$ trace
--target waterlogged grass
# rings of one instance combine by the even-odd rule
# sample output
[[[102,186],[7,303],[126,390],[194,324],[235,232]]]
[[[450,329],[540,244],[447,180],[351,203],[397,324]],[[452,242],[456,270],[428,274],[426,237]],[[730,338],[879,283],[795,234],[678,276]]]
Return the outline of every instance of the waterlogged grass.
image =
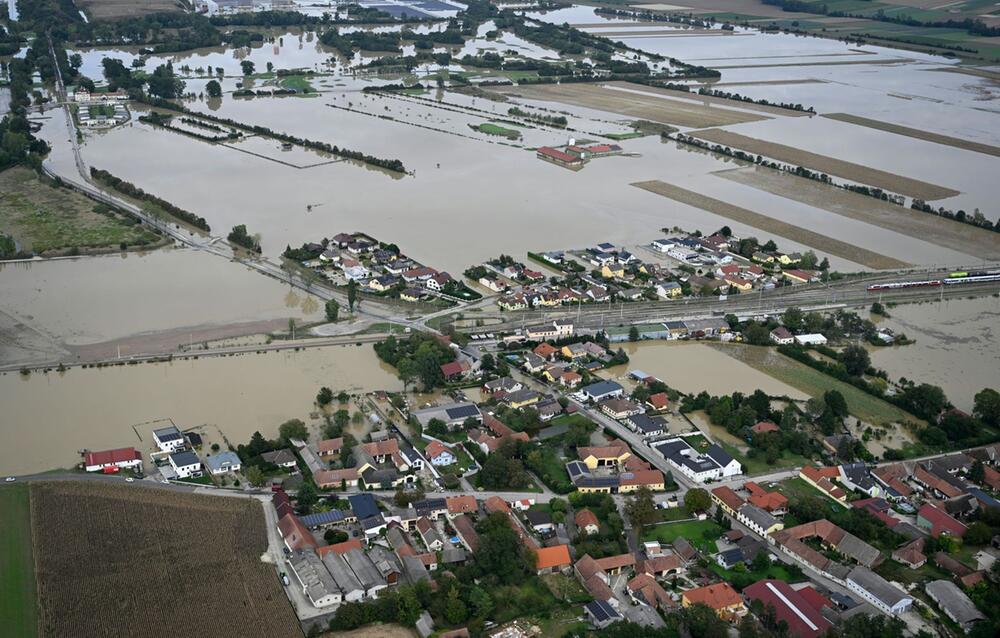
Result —
[[[492,123],[484,123],[473,127],[474,129],[486,134],[489,135],[505,137],[512,140],[520,139],[521,132]]]
[[[30,638],[37,635],[36,588],[32,550],[29,489],[27,485],[0,487],[0,511],[4,512],[0,520],[0,624],[4,635],[25,637]]]
[[[159,237],[131,220],[110,212],[103,214],[95,211],[95,203],[85,197],[67,189],[49,186],[28,169],[16,167],[0,173],[0,228],[15,238],[22,250],[43,253],[47,251],[76,248],[94,248],[115,247],[123,243],[130,245],[155,243]]]
[[[613,140],[619,141],[633,139],[643,137],[645,134],[638,132],[631,132],[627,133],[610,133],[604,134],[604,136]]]
[[[284,76],[279,79],[279,84],[282,88],[294,90],[301,94],[313,94],[317,92],[310,82],[309,78],[304,75],[291,75],[289,76]]]

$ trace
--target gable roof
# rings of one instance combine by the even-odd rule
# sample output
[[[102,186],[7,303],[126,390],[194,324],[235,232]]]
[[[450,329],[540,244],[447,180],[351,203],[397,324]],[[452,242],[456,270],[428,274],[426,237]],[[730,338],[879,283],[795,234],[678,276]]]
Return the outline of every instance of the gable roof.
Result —
[[[727,583],[718,583],[689,590],[683,593],[683,597],[691,604],[703,604],[715,610],[725,609],[725,608],[742,604],[742,599],[738,593]]]
[[[788,626],[790,635],[796,638],[816,638],[830,629],[832,625],[811,602],[784,582],[766,578],[743,589],[744,595],[751,599],[759,600],[766,606],[773,606],[777,620],[785,622]]]
[[[557,546],[539,548],[535,550],[536,558],[536,569],[546,569],[560,567],[570,565],[571,561],[567,545],[555,545]]]

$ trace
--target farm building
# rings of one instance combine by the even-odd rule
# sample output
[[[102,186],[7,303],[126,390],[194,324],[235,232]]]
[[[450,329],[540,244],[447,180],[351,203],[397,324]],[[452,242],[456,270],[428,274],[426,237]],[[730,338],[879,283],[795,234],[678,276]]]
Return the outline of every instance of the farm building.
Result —
[[[87,452],[84,456],[84,467],[87,472],[101,471],[108,467],[122,469],[141,469],[142,465],[142,460],[141,453],[134,448],[130,447],[103,451],[91,452]]]

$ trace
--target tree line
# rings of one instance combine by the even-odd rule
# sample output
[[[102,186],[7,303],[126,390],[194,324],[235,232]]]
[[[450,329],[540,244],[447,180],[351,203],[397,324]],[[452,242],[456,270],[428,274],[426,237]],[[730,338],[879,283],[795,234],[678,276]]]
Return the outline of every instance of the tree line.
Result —
[[[152,203],[170,215],[190,225],[205,231],[209,232],[210,228],[205,219],[195,214],[180,208],[169,202],[146,192],[129,182],[123,180],[106,171],[92,166],[89,173],[93,179],[125,195],[141,201]]]
[[[151,97],[140,97],[139,100],[158,108],[196,116],[213,122],[276,139],[280,141],[295,144],[334,155],[363,162],[375,166],[399,173],[406,173],[402,160],[381,158],[322,142],[301,138],[284,133],[274,131],[269,128],[258,125],[249,125],[230,119],[210,114],[192,111],[186,107],[168,100]]]

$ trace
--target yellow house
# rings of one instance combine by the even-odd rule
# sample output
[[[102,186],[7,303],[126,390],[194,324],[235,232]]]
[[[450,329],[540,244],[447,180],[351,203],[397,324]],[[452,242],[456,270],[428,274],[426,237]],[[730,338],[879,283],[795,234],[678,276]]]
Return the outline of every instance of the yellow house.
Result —
[[[619,264],[606,264],[601,268],[601,273],[604,278],[623,278],[625,273],[623,266]]]
[[[803,271],[797,270],[786,270],[781,273],[785,278],[794,283],[807,283],[810,281],[811,275]]]
[[[570,359],[584,358],[589,355],[587,351],[580,343],[574,343],[563,346],[560,352],[564,356]]]
[[[651,469],[649,470],[641,470],[620,475],[619,488],[619,493],[628,493],[636,491],[641,488],[645,487],[652,491],[663,491],[665,487],[664,474],[658,470]]]
[[[519,398],[514,395],[509,395],[506,399],[507,404],[513,409],[518,409],[538,402],[541,396],[536,393],[532,392],[529,394],[525,394],[523,398]]]
[[[741,596],[728,583],[724,582],[688,590],[682,594],[682,606],[686,608],[695,604],[703,604],[713,609],[720,618],[731,621],[746,615],[748,611]]]
[[[583,447],[578,448],[578,458],[586,465],[588,469],[593,470],[599,467],[617,467],[622,465],[631,456],[631,452],[625,443],[615,445]]]
[[[782,253],[782,254],[777,255],[776,259],[780,264],[785,265],[789,265],[793,263],[791,258],[787,255]]]
[[[418,291],[411,290],[407,289],[400,293],[400,299],[407,301],[414,302],[419,301],[420,295]]]
[[[727,276],[724,280],[728,285],[741,292],[746,292],[752,290],[752,282],[742,278],[734,276]]]

